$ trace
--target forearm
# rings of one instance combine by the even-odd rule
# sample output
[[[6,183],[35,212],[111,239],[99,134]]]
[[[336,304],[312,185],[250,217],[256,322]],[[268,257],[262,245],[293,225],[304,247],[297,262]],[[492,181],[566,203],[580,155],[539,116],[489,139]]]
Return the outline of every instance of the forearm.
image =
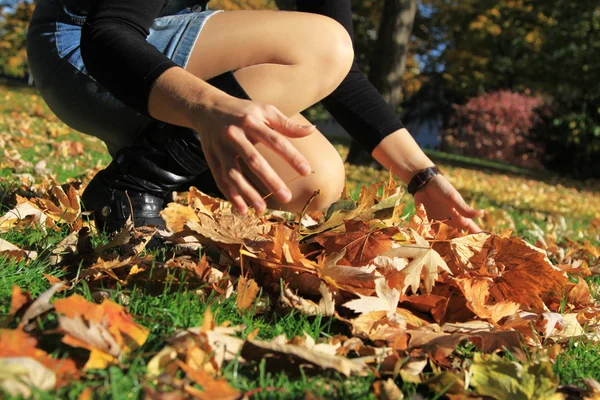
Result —
[[[407,185],[417,172],[433,165],[435,165],[422,150],[410,134],[407,129],[402,128],[385,137],[375,148],[371,154],[382,166],[388,169],[400,178]]]
[[[217,106],[220,99],[228,95],[183,69],[176,67],[166,71],[156,80],[151,89],[148,100],[148,114],[154,118],[172,124],[194,128],[194,119],[201,118]]]

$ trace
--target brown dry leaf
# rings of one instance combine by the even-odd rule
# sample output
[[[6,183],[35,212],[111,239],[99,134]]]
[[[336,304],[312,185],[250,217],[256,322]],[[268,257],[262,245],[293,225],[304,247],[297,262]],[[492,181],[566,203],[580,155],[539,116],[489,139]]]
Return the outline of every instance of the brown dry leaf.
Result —
[[[243,244],[249,242],[265,242],[269,241],[266,235],[270,230],[270,223],[263,222],[259,217],[252,213],[244,215],[240,215],[230,212],[224,213],[217,213],[212,217],[205,214],[198,214],[199,222],[193,220],[189,220],[186,225],[192,230],[199,234],[203,237],[217,244]]]
[[[20,261],[27,258],[27,259],[34,260],[37,258],[37,252],[33,251],[24,250],[9,242],[1,238],[0,239],[0,256],[6,256],[9,258],[15,259],[16,261]]]
[[[491,234],[486,233],[479,233],[451,239],[449,243],[456,265],[461,268],[472,269],[478,268],[485,262],[485,253],[482,251]]]
[[[305,299],[293,292],[290,288],[286,288],[280,295],[280,300],[282,304],[288,307],[294,308],[302,313],[302,314],[310,316],[322,315],[329,316],[333,316],[335,311],[335,303],[332,292],[330,291],[328,286],[322,281],[319,289],[322,297],[318,305],[310,300]]]
[[[142,345],[150,332],[146,329],[136,324],[131,316],[126,312],[124,308],[109,300],[105,300],[102,304],[98,305],[89,302],[79,295],[74,295],[64,299],[59,299],[54,302],[55,309],[59,316],[59,327],[65,334],[62,341],[74,347],[82,347],[91,351],[90,357],[84,369],[97,368],[104,368],[110,364],[116,362],[118,357]]]
[[[322,279],[334,287],[339,288],[344,288],[353,287],[355,292],[359,288],[366,288],[371,293],[374,288],[374,281],[376,277],[374,273],[375,267],[373,266],[355,267],[336,264],[344,258],[344,250],[339,253],[333,253],[323,257],[319,263],[318,275]]]
[[[495,302],[490,305],[488,301],[490,298],[489,291],[490,285],[493,281],[489,278],[483,278],[479,279],[471,278],[459,278],[457,281],[459,287],[464,294],[467,301],[467,305],[479,318],[489,320],[495,324],[504,317],[515,315],[520,309],[520,305],[514,302],[505,301]]]
[[[77,247],[79,240],[80,231],[75,230],[66,237],[53,248],[50,257],[50,265],[53,266],[59,265],[63,259],[65,255],[77,253]]]
[[[253,305],[260,290],[256,282],[252,279],[248,279],[244,277],[240,277],[238,281],[237,288],[236,305],[238,309],[242,311],[248,309]]]
[[[426,293],[430,293],[438,276],[438,267],[451,274],[451,272],[446,263],[441,257],[418,232],[412,230],[415,241],[415,245],[404,245],[400,247],[394,248],[386,252],[384,256],[395,257],[408,258],[413,260],[402,271],[405,275],[405,282],[402,291],[403,294],[409,286],[414,294],[416,294],[421,282],[421,275],[423,275],[423,281]]]
[[[565,273],[551,264],[544,251],[533,246],[518,238],[504,238],[492,235],[485,249],[488,253],[485,269],[485,273],[493,278],[494,283],[490,288],[490,294],[495,302],[510,301],[521,304],[525,310],[542,310],[559,306],[561,299],[565,293],[568,281]]]
[[[403,336],[407,328],[407,318],[401,313],[391,313],[387,311],[375,311],[365,314],[363,314],[349,322],[352,328],[352,334],[365,339],[376,340],[383,340],[392,343]]]
[[[33,223],[45,230],[48,225],[52,227],[53,223],[47,224],[47,215],[38,207],[25,198],[17,195],[17,204],[14,208],[10,210],[0,218],[0,233],[4,233],[8,232],[16,226],[21,221],[29,217]]]
[[[573,306],[577,308],[583,307],[592,304],[592,298],[590,293],[590,289],[588,283],[581,277],[579,277],[578,284],[571,289],[568,296],[568,303]]]
[[[32,202],[36,205],[50,218],[56,222],[62,222],[70,225],[75,223],[77,219],[81,216],[81,207],[79,191],[72,185],[65,185],[69,188],[67,190],[62,186],[54,185],[48,194],[42,198],[33,199]]]
[[[267,369],[271,371],[280,371],[284,370],[290,373],[296,374],[300,373],[300,368],[305,374],[313,375],[332,370],[336,371],[346,376],[357,375],[362,376],[366,375],[370,372],[370,368],[364,364],[342,357],[328,354],[322,351],[312,350],[293,344],[254,340],[249,340],[244,343],[241,353],[244,358],[249,361],[258,361],[265,360]]]
[[[400,400],[404,399],[404,395],[398,386],[397,386],[392,378],[390,378],[386,381],[382,381],[380,380],[373,383],[375,397],[379,400]]]
[[[12,381],[16,377],[24,377],[28,376],[34,380],[36,376],[40,377],[47,376],[44,369],[40,368],[37,364],[30,363],[21,370],[15,370],[14,367],[21,365],[21,361],[30,360],[34,361],[40,364],[55,376],[53,388],[58,388],[64,386],[73,380],[79,379],[80,374],[74,362],[70,359],[54,359],[44,351],[37,348],[37,340],[20,329],[13,330],[7,329],[0,329],[0,361],[14,360],[0,366],[0,371],[9,372],[7,379]],[[4,374],[0,372],[0,387],[6,383]],[[40,382],[47,384],[47,380],[43,378]],[[17,363],[15,359],[21,359]],[[42,390],[48,390],[45,386]]]
[[[50,299],[54,296],[54,294],[65,286],[65,282],[60,282],[52,285],[49,289],[44,292],[35,300],[31,304],[25,312],[22,318],[19,327],[25,327],[32,320],[52,309],[54,306],[49,303]]]
[[[314,239],[323,246],[328,253],[344,251],[344,257],[342,261],[350,265],[357,266],[361,266],[365,265],[388,250],[392,247],[392,242],[391,237],[399,231],[396,227],[392,227],[377,229],[365,222],[357,220],[347,220],[345,223],[346,232],[333,234],[321,234]]]

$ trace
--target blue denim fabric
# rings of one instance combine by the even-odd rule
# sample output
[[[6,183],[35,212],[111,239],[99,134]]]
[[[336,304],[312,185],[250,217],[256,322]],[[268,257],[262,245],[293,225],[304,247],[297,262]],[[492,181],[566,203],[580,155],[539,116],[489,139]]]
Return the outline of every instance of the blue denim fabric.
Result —
[[[38,0],[27,35],[27,48],[29,68],[37,88],[49,107],[61,120],[74,129],[98,137],[106,143],[110,153],[114,155],[120,149],[131,144],[139,133],[154,120],[135,111],[116,98],[89,75],[85,68],[81,57],[80,48],[81,27],[85,20],[85,8],[75,6],[86,2],[81,0]],[[196,40],[207,19],[217,11],[193,11],[189,8],[179,10],[177,14],[157,18],[152,26],[147,40],[178,65],[185,67]],[[172,10],[177,8],[177,3],[183,0],[171,0],[168,5]]]

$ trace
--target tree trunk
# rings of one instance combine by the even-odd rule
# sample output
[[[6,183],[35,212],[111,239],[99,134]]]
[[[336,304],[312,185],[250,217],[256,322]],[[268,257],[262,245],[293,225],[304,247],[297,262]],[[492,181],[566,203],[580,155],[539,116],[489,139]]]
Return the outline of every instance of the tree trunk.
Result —
[[[417,9],[416,0],[385,0],[376,45],[376,50],[370,62],[369,80],[379,91],[387,102],[396,110],[400,106],[402,99],[402,79],[405,71],[409,42]],[[352,164],[372,164],[375,160],[353,139],[346,161]]]

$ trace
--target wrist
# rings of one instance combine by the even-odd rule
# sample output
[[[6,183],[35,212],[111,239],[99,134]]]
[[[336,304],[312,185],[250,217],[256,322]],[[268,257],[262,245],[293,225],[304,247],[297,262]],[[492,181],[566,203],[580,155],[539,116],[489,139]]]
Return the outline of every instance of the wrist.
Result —
[[[412,195],[423,189],[437,176],[443,175],[437,166],[434,165],[423,169],[417,172],[411,179],[407,187],[407,191]]]
[[[420,148],[408,131],[404,128],[395,132],[383,139],[381,143],[376,147],[372,153],[373,157],[383,166],[399,177],[407,185],[415,174],[424,169],[435,165]]]

